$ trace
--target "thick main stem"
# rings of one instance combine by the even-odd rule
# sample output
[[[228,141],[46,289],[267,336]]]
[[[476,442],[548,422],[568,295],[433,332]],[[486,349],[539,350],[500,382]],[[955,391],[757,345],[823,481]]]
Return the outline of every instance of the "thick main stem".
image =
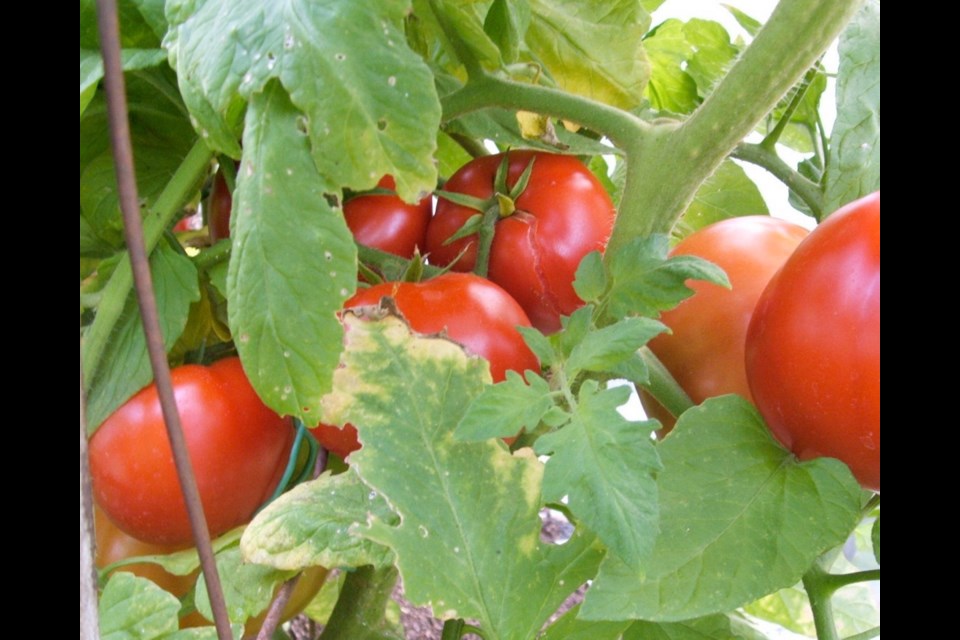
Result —
[[[144,243],[148,254],[154,248],[176,214],[193,193],[207,171],[213,154],[202,140],[198,140],[183,161],[143,221]],[[94,380],[104,351],[116,324],[121,315],[133,285],[133,277],[129,259],[126,254],[119,263],[103,291],[95,319],[83,339],[82,365],[85,380],[88,385]]]
[[[782,0],[764,28],[706,100],[686,122],[647,142],[641,154],[628,148],[628,170],[623,202],[609,246],[611,254],[635,237],[668,231],[689,204],[700,185],[811,66],[839,33],[864,0]]]

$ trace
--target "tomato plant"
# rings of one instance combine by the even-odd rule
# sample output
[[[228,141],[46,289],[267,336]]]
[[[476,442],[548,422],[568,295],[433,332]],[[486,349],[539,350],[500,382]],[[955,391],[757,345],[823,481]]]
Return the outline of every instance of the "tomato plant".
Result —
[[[503,154],[475,158],[455,173],[444,185],[444,192],[464,194],[483,200],[500,209],[489,254],[488,277],[506,290],[518,301],[537,328],[548,333],[560,329],[560,316],[570,314],[582,304],[572,285],[576,268],[587,253],[604,248],[613,226],[615,211],[607,192],[589,170],[575,157],[527,151],[515,151],[508,154],[507,188],[513,188],[528,166],[532,164],[527,183],[506,210],[502,209],[506,193],[495,193],[495,176],[504,158]],[[472,271],[476,265],[478,246],[477,234],[447,242],[478,211],[440,196],[436,213],[427,229],[426,245],[432,263],[451,266],[455,271]]]
[[[408,204],[395,195],[383,194],[360,194],[344,202],[343,208],[344,218],[356,241],[364,245],[407,258],[412,257],[417,248],[423,249],[427,225],[432,215],[432,198],[428,196],[413,204]],[[395,190],[395,182],[392,176],[384,176],[377,185],[380,189]]]
[[[777,438],[804,460],[825,455],[843,460],[865,488],[880,490],[880,195],[878,191],[844,207],[827,218],[801,244],[764,291],[756,307],[746,340],[746,370],[755,401]]]
[[[239,359],[233,357],[218,361],[211,366],[183,365],[172,372],[174,391],[210,532],[215,536],[247,521],[275,489],[285,469],[294,434],[289,419],[281,418],[262,403],[247,379]],[[90,442],[90,462],[95,498],[110,518],[124,531],[142,541],[168,545],[185,545],[193,539],[161,413],[156,387],[152,384],[136,394],[105,421]]]
[[[423,282],[392,282],[379,284],[359,291],[344,304],[345,309],[378,305],[385,296],[390,298],[413,331],[423,334],[441,334],[463,346],[471,353],[488,360],[492,379],[496,382],[504,380],[507,370],[522,373],[528,370],[539,371],[538,359],[525,343],[517,327],[530,327],[530,321],[515,300],[496,284],[472,274],[448,273]],[[311,430],[321,444],[343,458],[359,447],[356,428],[347,423],[342,430],[325,424]]]
[[[695,293],[675,308],[662,314],[661,320],[672,332],[658,336],[649,343],[650,348],[667,368],[694,403],[698,404],[711,397],[732,392],[751,399],[744,364],[744,346],[748,326],[758,299],[770,279],[809,232],[804,227],[770,216],[747,216],[726,219],[703,228],[684,238],[672,251],[672,255],[696,255],[717,264],[726,272],[731,284],[729,289],[709,282],[693,281],[688,284]],[[655,401],[648,397],[643,402],[648,411],[657,410]],[[661,412],[657,415],[667,427],[672,425],[672,419]]]
[[[879,579],[879,501],[835,460],[798,456],[775,441],[727,361],[741,339],[724,313],[748,287],[732,265],[733,292],[703,284],[689,302],[687,282],[725,283],[723,271],[692,254],[670,253],[670,241],[721,219],[764,213],[831,224],[828,214],[879,188],[879,0],[789,0],[720,10],[710,18],[670,17],[673,3],[601,0],[260,3],[250,0],[180,2],[166,12],[143,0],[122,1],[120,43],[98,33],[92,0],[81,0],[80,267],[82,412],[98,475],[121,408],[153,380],[146,345],[162,346],[170,366],[236,353],[262,405],[303,424],[360,424],[363,449],[280,496],[243,527],[239,545],[216,550],[227,594],[271,594],[277,573],[330,565],[345,568],[327,633],[336,637],[401,636],[385,605],[399,575],[409,600],[442,613],[447,639],[473,627],[485,640],[542,637],[760,637],[772,625],[824,640],[878,635],[879,605],[866,582]],[[434,190],[440,210],[429,226],[422,263],[355,242],[343,204],[370,194],[382,176],[392,176],[397,196],[409,203]],[[211,170],[241,160],[231,184],[231,241],[208,244],[167,231],[200,201]],[[142,627],[142,638],[169,636],[175,610],[132,622],[133,612],[175,608],[117,574],[98,597],[105,633]],[[451,262],[476,282],[506,288],[533,324],[512,332],[503,356],[483,352],[485,342],[499,344],[506,311],[472,307],[468,294],[422,293],[454,278],[438,275]],[[696,357],[695,368],[659,366],[646,345],[691,308],[704,324],[682,343],[727,343],[732,351]],[[409,325],[393,314],[344,314],[367,268],[391,281],[425,279],[420,285],[392,283],[387,288]],[[119,447],[108,467],[141,469],[121,495],[144,500],[159,478],[142,469],[164,440],[152,437]],[[639,419],[620,380],[634,381],[665,399],[679,417],[670,438],[651,438],[655,422]],[[560,512],[573,533],[560,546],[540,536],[542,509]],[[213,465],[242,458],[225,446],[193,458],[201,481]],[[847,381],[834,368],[814,374],[820,393],[848,393]],[[678,383],[685,373],[714,381],[690,407]],[[145,253],[127,246],[124,221],[142,219]],[[203,501],[211,514],[247,491],[247,484]],[[767,265],[766,244],[753,241],[737,257]],[[128,130],[111,95],[125,86]],[[151,272],[157,305],[138,307]],[[554,621],[551,615],[570,595],[582,601]],[[129,136],[135,162],[111,147]],[[373,286],[355,296],[375,305],[382,294]],[[156,519],[178,524],[183,508],[179,506]],[[217,409],[204,414],[233,423],[233,413]],[[453,333],[465,326],[483,345]],[[768,191],[759,171],[784,189]],[[807,593],[812,616],[797,614]],[[757,632],[749,615],[770,624]],[[501,441],[523,431],[509,448]]]

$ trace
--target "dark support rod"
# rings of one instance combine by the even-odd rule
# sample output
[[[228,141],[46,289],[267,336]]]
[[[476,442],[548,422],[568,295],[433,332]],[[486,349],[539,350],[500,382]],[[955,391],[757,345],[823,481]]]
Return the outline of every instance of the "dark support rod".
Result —
[[[115,0],[98,0],[98,24],[103,62],[111,140],[115,162],[120,202],[124,220],[125,238],[131,262],[136,293],[145,333],[149,355],[171,446],[204,576],[219,640],[232,640],[232,635],[221,585],[217,572],[208,529],[174,398],[171,378],[159,323],[149,263],[144,244],[128,119],[124,79],[121,61],[117,8]]]

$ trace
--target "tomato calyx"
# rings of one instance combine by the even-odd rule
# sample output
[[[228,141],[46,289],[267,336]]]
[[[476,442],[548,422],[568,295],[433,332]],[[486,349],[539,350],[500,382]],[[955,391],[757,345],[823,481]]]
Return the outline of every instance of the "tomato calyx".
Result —
[[[493,194],[489,197],[484,199],[461,193],[438,190],[437,195],[454,203],[479,212],[471,217],[453,234],[443,242],[445,246],[463,238],[476,234],[478,238],[477,257],[473,272],[482,277],[487,277],[491,250],[497,222],[512,215],[518,211],[516,201],[528,187],[536,156],[532,156],[512,188],[507,187],[507,179],[509,172],[509,153],[505,153],[495,173]],[[452,266],[466,251],[465,249],[450,265]]]

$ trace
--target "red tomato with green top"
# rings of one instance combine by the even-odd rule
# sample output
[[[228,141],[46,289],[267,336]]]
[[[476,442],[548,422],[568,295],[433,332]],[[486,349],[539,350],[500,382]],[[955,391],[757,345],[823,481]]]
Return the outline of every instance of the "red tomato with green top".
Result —
[[[746,339],[746,372],[756,405],[776,437],[803,460],[825,455],[844,461],[864,488],[880,491],[880,196],[878,192],[842,207],[825,220],[800,245],[766,287],[756,307]]]
[[[529,164],[533,162],[528,185],[512,202],[516,209],[497,221],[490,254],[488,277],[512,295],[526,312],[534,326],[547,334],[560,330],[560,316],[570,314],[583,304],[572,285],[577,267],[587,253],[605,248],[614,224],[615,210],[610,197],[595,176],[576,157],[526,150],[509,152],[508,189],[515,185]],[[427,229],[426,245],[431,263],[443,266],[451,265],[454,271],[473,271],[477,255],[477,236],[473,235],[445,244],[471,217],[481,212],[445,199],[440,196],[436,212]],[[444,185],[444,191],[460,193],[486,200],[495,197],[495,176],[505,154],[477,157],[457,171]]]
[[[448,273],[426,281],[417,283],[388,282],[360,290],[343,305],[345,309],[378,305],[383,297],[390,297],[413,331],[422,334],[435,334],[442,331],[450,339],[462,345],[467,351],[488,360],[493,382],[505,380],[506,371],[540,370],[539,361],[523,340],[516,326],[530,326],[530,321],[518,303],[499,286],[474,274]],[[347,424],[343,430],[324,424],[310,430],[323,446],[344,458],[359,447],[355,428]]]
[[[286,467],[295,432],[289,419],[278,416],[260,400],[244,373],[239,358],[229,357],[209,366],[185,365],[172,370],[172,380],[185,438],[211,535],[215,537],[234,527],[248,522],[259,506],[274,493]],[[144,542],[167,545],[191,545],[193,538],[155,386],[151,384],[137,393],[106,420],[93,435],[89,443],[90,466],[95,499],[111,520],[127,533]]]

